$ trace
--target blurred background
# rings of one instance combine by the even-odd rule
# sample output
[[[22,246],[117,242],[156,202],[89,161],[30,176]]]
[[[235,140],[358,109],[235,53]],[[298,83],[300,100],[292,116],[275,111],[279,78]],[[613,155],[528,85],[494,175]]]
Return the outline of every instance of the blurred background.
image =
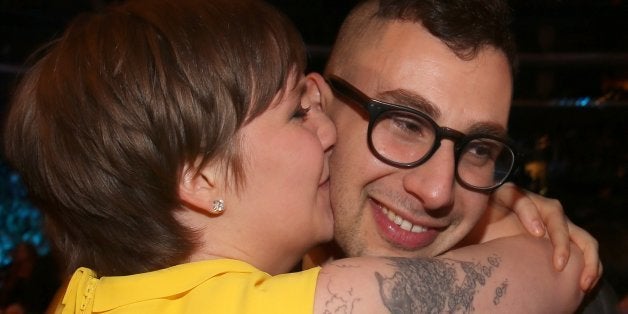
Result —
[[[605,267],[605,277],[620,297],[628,294],[628,192],[626,174],[628,163],[628,0],[510,0],[514,17],[512,27],[517,39],[520,64],[515,80],[515,91],[509,128],[512,136],[520,145],[526,156],[514,180],[524,187],[547,196],[561,200],[567,214],[575,223],[592,233],[600,241],[600,254]],[[4,116],[13,86],[25,70],[24,64],[30,54],[60,33],[69,20],[81,12],[100,9],[111,0],[0,0],[0,122]],[[19,176],[4,162],[0,153],[0,287],[8,285],[10,270],[25,259],[42,266],[31,275],[46,283],[33,286],[31,303],[43,303],[58,283],[50,257],[49,245],[42,231],[43,222],[40,212],[28,202],[28,194],[21,184]],[[271,0],[274,4],[290,16],[302,33],[308,46],[311,70],[321,71],[339,25],[356,0]]]

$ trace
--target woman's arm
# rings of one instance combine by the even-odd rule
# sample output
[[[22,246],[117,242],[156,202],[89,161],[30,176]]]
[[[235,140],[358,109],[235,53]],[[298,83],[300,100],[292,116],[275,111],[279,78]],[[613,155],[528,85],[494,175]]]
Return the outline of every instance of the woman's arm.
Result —
[[[361,258],[341,259],[325,265],[320,273],[316,290],[315,313],[388,313],[439,313],[443,312],[516,313],[555,313],[574,312],[584,295],[577,284],[583,262],[581,254],[573,254],[563,272],[556,272],[548,261],[552,254],[552,247],[549,241],[528,236],[514,236],[453,250],[438,258],[409,259],[405,258]]]
[[[468,244],[480,243],[498,237],[523,233],[526,229],[531,234],[538,237],[548,236],[553,245],[553,262],[556,270],[562,270],[564,263],[569,259],[571,244],[575,244],[576,250],[583,253],[585,265],[580,276],[580,286],[585,291],[592,289],[601,276],[603,268],[598,253],[598,242],[588,232],[572,223],[565,214],[560,201],[542,196],[522,189],[511,183],[507,183],[502,186],[491,195],[489,205],[483,219],[464,242]],[[513,216],[514,212],[518,219],[503,219],[507,216]]]

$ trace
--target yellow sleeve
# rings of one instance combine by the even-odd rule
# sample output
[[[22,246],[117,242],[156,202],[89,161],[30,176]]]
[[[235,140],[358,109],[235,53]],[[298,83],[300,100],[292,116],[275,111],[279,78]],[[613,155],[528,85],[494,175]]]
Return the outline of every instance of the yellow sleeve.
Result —
[[[274,276],[258,270],[244,262],[232,260],[213,260],[175,266],[170,268],[136,275],[98,278],[94,272],[86,268],[79,268],[71,278],[62,301],[53,313],[64,314],[93,313],[170,313],[174,314],[193,313],[273,313],[308,314],[313,312],[315,289],[320,268],[316,267],[305,271]]]

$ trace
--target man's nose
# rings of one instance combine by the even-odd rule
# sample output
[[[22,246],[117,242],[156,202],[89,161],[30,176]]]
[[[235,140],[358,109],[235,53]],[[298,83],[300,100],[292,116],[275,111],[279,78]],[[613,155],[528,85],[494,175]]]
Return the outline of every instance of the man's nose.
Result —
[[[453,202],[453,190],[455,183],[455,167],[454,144],[450,141],[443,141],[437,151],[426,162],[415,168],[409,169],[403,179],[403,184],[406,191],[419,199],[426,210],[435,210],[450,206]]]

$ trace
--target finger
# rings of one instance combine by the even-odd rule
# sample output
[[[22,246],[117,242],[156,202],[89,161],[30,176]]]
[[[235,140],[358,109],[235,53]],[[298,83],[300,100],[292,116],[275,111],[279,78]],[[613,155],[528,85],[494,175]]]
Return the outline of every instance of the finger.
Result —
[[[599,281],[602,277],[604,268],[602,262],[600,261],[602,260],[598,261],[598,269],[597,278],[594,282],[594,284],[589,288],[592,289],[597,285]]]
[[[545,229],[554,247],[553,256],[553,262],[554,266],[557,271],[562,271],[567,263],[570,255],[570,236],[567,224],[568,220],[564,213],[561,203],[557,200],[547,198],[531,192],[526,192],[526,199],[534,203],[540,214],[542,221],[545,222]]]
[[[603,274],[603,265],[600,260],[599,262],[598,260],[597,267],[598,271],[597,272],[596,277],[593,281],[591,285],[588,286],[588,290],[584,290],[583,288],[583,291],[588,292],[594,289],[597,285]]]
[[[583,291],[590,291],[596,285],[600,278],[602,274],[602,265],[597,258],[597,254],[592,250],[583,252],[584,262],[585,263],[580,280],[580,286]]]
[[[582,250],[584,262],[584,268],[580,280],[580,286],[583,291],[589,291],[598,283],[603,271],[603,267],[599,258],[599,252],[598,254],[599,244],[596,239],[583,229],[568,221],[568,227],[570,231],[571,239],[574,243],[577,246]]]
[[[508,208],[512,208],[527,231],[534,236],[541,237],[545,235],[545,230],[539,210],[537,206],[524,190],[512,183],[506,183],[493,193],[492,197],[495,204]]]
[[[541,214],[544,222],[545,221],[547,233],[554,247],[553,257],[553,261],[555,269],[562,272],[570,256],[570,231],[568,227],[568,220],[564,213],[562,206],[559,201],[535,195],[529,195],[531,200],[532,200],[536,203],[538,207],[544,209]]]
[[[570,255],[570,243],[568,235],[561,232],[554,232],[553,235],[550,235],[550,239],[554,247],[553,258],[553,262],[554,266],[557,271],[562,271],[566,265]],[[561,236],[557,236],[558,233]]]

